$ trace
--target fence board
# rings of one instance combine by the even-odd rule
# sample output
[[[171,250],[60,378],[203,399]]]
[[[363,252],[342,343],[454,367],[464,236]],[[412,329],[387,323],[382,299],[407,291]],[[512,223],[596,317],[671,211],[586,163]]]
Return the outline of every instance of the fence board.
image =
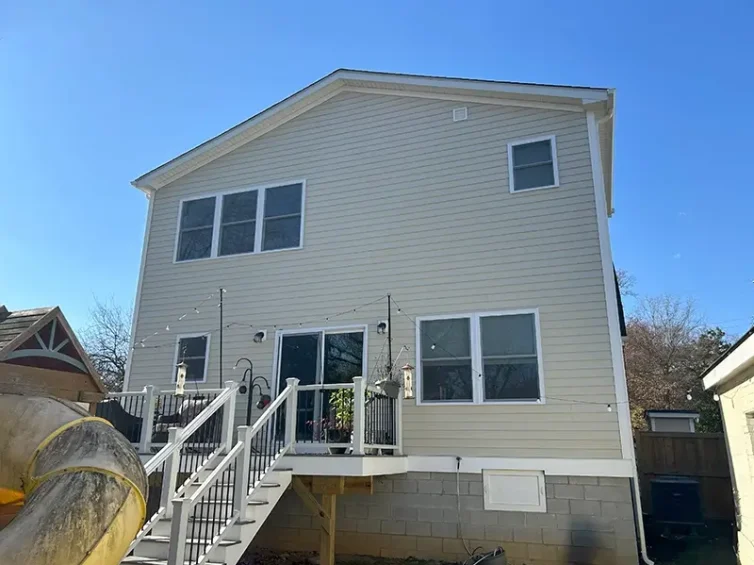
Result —
[[[734,510],[729,469],[724,435],[711,433],[639,432],[635,439],[641,493],[643,505],[647,512],[652,513],[651,482],[653,478],[661,476],[681,476],[693,478],[699,481],[703,512],[705,519],[734,520]]]

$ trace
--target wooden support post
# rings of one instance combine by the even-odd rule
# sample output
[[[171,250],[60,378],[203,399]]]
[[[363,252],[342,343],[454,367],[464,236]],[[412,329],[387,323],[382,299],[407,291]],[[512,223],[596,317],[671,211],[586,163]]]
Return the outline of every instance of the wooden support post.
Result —
[[[234,510],[240,511],[240,516],[245,520],[246,503],[249,487],[249,479],[251,463],[251,441],[250,428],[247,426],[238,426],[238,441],[243,443],[244,447],[243,450],[236,460],[236,465],[233,496],[234,500]]]
[[[166,460],[162,480],[162,486],[160,498],[160,506],[166,508],[165,518],[171,518],[173,513],[173,505],[172,501],[175,496],[180,459],[180,449],[176,449]],[[182,428],[171,427],[168,431],[168,445],[175,444],[178,440],[179,434]]]
[[[396,447],[395,452],[396,455],[403,455],[403,397],[401,393],[395,400],[395,413],[394,415],[395,419],[394,428],[396,437],[395,438],[395,443]]]
[[[168,551],[168,565],[183,565],[185,562],[185,554],[187,535],[187,529],[189,514],[191,507],[190,500],[185,498],[176,498],[172,503],[175,507],[175,513],[172,520],[171,529],[170,543]]]
[[[335,537],[336,529],[335,525],[336,509],[336,494],[323,494],[321,504],[315,497],[310,490],[298,476],[294,476],[291,484],[294,490],[304,503],[315,515],[320,527],[320,565],[334,565],[335,553]]]
[[[295,450],[297,423],[297,412],[298,390],[299,379],[294,377],[286,379],[288,387],[292,388],[290,395],[286,400],[285,427],[285,443],[289,448],[289,453],[294,454]]]
[[[223,446],[221,453],[223,454],[227,454],[233,446],[233,426],[235,418],[235,410],[236,394],[235,383],[232,381],[226,381],[226,388],[232,389],[233,393],[228,399],[222,408],[222,426],[221,439]],[[252,394],[250,390],[248,394]]]
[[[156,401],[157,399],[155,394],[153,385],[146,385],[144,389],[145,395],[143,399],[142,412],[142,425],[141,436],[139,446],[139,453],[146,454],[151,452],[151,439],[153,431],[153,424]]]
[[[331,494],[323,494],[321,504],[326,516],[322,518],[322,522],[327,522],[327,528],[323,524],[320,530],[320,565],[335,565],[335,538],[336,528],[335,524],[336,516],[336,501],[337,495]]]
[[[353,455],[364,455],[365,421],[365,383],[363,377],[353,377],[354,388],[353,411]]]

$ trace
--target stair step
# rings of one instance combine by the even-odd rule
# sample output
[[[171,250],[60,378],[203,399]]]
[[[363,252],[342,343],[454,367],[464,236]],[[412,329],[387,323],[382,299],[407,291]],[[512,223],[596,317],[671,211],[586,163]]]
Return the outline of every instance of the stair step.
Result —
[[[170,536],[155,535],[145,536],[144,540],[160,543],[168,543],[169,545],[171,539]],[[218,546],[222,547],[226,547],[236,545],[242,542],[235,540],[224,540],[219,541]],[[208,542],[208,540],[202,539],[186,539],[186,544],[199,544],[206,545]]]
[[[258,487],[265,488],[277,488],[281,486],[279,483],[269,482],[262,482]],[[234,487],[234,483],[218,483],[213,486],[223,488],[230,487]],[[204,484],[204,483],[196,479],[190,486],[200,486]]]
[[[223,519],[218,519],[198,517],[197,519],[192,518],[194,517],[189,517],[189,522],[195,522],[193,521],[204,523],[216,523],[224,524],[228,521]],[[239,519],[234,522],[234,525],[240,526],[253,524],[256,523],[256,520],[243,520]]]
[[[168,561],[164,559],[143,557],[137,556],[129,556],[122,559],[120,563],[122,564],[137,565],[167,565]],[[224,563],[214,562],[205,562],[205,565],[225,565]],[[186,561],[185,564],[190,565],[190,562]]]
[[[216,499],[209,499],[207,500],[202,500],[196,503],[197,506],[203,504],[217,504],[221,505],[232,504],[233,502],[232,500]],[[249,500],[247,503],[248,506],[261,506],[269,504],[269,501]]]

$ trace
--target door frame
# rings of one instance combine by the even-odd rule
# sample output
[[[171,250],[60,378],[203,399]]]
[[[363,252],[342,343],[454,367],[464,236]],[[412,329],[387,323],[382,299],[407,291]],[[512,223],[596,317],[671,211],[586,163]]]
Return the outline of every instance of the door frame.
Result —
[[[349,333],[354,333],[360,329],[363,333],[363,342],[362,377],[368,377],[368,361],[369,357],[368,342],[368,324],[354,324],[350,325],[340,325],[310,328],[284,329],[276,329],[272,373],[272,395],[274,399],[279,393],[279,375],[280,359],[282,352],[282,337],[289,335],[295,335],[319,333],[326,334]],[[319,361],[324,368],[324,341],[322,344]]]

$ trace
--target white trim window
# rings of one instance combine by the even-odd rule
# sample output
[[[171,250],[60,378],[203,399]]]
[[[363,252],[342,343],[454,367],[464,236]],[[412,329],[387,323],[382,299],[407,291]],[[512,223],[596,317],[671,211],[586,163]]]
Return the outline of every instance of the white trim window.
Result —
[[[175,360],[175,369],[173,373],[173,382],[176,381],[178,364],[183,363],[187,364],[186,379],[187,382],[194,382],[201,383],[206,382],[209,356],[209,350],[210,336],[207,334],[192,334],[177,336]]]
[[[261,186],[184,200],[180,203],[175,255],[175,262],[183,262],[210,258],[302,248],[303,242],[305,180]]]
[[[541,137],[508,143],[509,180],[510,192],[519,192],[538,189],[559,187],[559,179],[556,142],[555,135]]]
[[[538,312],[537,309],[444,316],[417,317],[417,349],[419,353],[417,383],[419,390],[418,403],[486,404],[493,403],[539,403],[543,402],[544,386]]]
[[[367,327],[363,325],[353,326],[291,330],[279,330],[276,334],[276,352],[274,372],[278,390],[283,390],[287,378],[294,377],[299,379],[301,385],[352,383],[353,376],[367,376]]]

